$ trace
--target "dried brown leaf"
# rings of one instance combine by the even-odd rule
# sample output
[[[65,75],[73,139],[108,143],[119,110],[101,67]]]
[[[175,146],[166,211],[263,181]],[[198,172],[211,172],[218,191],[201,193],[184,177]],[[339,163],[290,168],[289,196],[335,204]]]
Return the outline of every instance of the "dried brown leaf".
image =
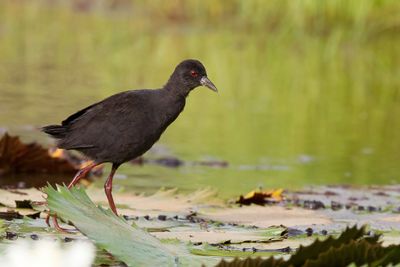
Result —
[[[0,140],[0,174],[32,173],[74,173],[78,169],[72,163],[64,158],[53,157],[49,153],[47,149],[36,143],[25,144],[18,138],[20,137],[11,136],[6,133]]]

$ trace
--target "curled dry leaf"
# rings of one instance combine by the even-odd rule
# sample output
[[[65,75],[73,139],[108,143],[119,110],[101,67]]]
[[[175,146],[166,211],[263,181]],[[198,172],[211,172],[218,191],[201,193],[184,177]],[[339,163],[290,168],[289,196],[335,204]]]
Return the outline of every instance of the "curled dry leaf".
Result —
[[[44,186],[48,182],[52,183],[53,181],[58,183],[67,182],[71,179],[71,177],[77,170],[86,165],[88,161],[75,156],[67,151],[55,148],[47,149],[36,143],[25,144],[16,136],[11,136],[6,133],[0,140],[0,176],[17,176],[23,174],[20,178],[4,179],[1,183],[2,186],[10,187]],[[44,173],[62,175],[66,177],[38,177],[39,181],[34,181],[34,175]],[[101,174],[102,167],[98,167],[92,173],[97,175]],[[21,182],[24,186],[18,186]]]
[[[48,150],[36,143],[25,144],[18,138],[20,137],[11,136],[6,133],[0,140],[0,174],[31,173],[73,173],[76,171],[77,167],[65,158],[61,157],[55,157],[49,154]]]
[[[244,196],[240,196],[236,203],[244,205],[256,204],[260,205],[264,205],[272,202],[273,203],[282,201],[283,199],[282,192],[283,194],[283,189],[275,189],[277,190],[263,191],[256,191],[254,190],[250,192]]]

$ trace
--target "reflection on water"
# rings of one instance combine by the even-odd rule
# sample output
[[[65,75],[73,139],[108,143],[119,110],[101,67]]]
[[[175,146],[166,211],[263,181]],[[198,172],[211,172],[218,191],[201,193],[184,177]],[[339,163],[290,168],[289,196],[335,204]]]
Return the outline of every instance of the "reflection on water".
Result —
[[[183,114],[167,131],[159,143],[171,151],[167,152],[184,160],[198,160],[208,156],[230,162],[229,168],[214,168],[202,166],[186,166],[175,169],[147,165],[143,167],[123,165],[117,184],[139,189],[156,189],[162,186],[175,186],[189,190],[206,186],[219,188],[224,195],[236,194],[258,186],[271,187],[295,187],[307,184],[334,183],[395,183],[400,181],[400,124],[398,120],[400,113],[399,48],[397,35],[388,31],[377,34],[374,30],[334,26],[328,35],[298,30],[294,21],[286,20],[291,25],[268,31],[262,26],[237,27],[233,21],[230,25],[220,24],[216,27],[201,19],[202,14],[196,13],[184,23],[166,23],[145,17],[117,16],[101,13],[79,13],[63,7],[41,8],[31,5],[6,3],[0,4],[0,127],[20,135],[26,140],[38,140],[43,143],[51,143],[49,139],[37,131],[36,127],[50,123],[59,122],[72,112],[119,91],[132,88],[155,88],[164,84],[177,63],[184,58],[198,58],[205,64],[209,75],[221,92],[217,95],[203,88],[196,89],[190,96]],[[152,152],[147,157],[158,157],[157,153]]]

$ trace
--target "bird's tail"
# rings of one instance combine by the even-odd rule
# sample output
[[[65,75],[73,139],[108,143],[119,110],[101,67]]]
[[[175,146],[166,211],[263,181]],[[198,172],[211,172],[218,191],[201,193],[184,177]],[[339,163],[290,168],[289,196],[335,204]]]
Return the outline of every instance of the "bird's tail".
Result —
[[[68,130],[66,126],[58,125],[49,125],[41,128],[42,131],[48,134],[54,138],[60,139],[65,138],[67,131]]]

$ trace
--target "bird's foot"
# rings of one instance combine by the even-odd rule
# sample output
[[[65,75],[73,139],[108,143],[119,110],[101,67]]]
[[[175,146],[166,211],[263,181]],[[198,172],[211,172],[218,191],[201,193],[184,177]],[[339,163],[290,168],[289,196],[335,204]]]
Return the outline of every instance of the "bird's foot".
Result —
[[[53,225],[56,230],[63,233],[72,233],[77,232],[77,230],[71,229],[67,229],[60,226],[57,219],[57,215],[56,214],[52,215],[49,213],[46,218],[45,221],[48,226],[51,227],[50,222],[50,218],[52,218]]]

